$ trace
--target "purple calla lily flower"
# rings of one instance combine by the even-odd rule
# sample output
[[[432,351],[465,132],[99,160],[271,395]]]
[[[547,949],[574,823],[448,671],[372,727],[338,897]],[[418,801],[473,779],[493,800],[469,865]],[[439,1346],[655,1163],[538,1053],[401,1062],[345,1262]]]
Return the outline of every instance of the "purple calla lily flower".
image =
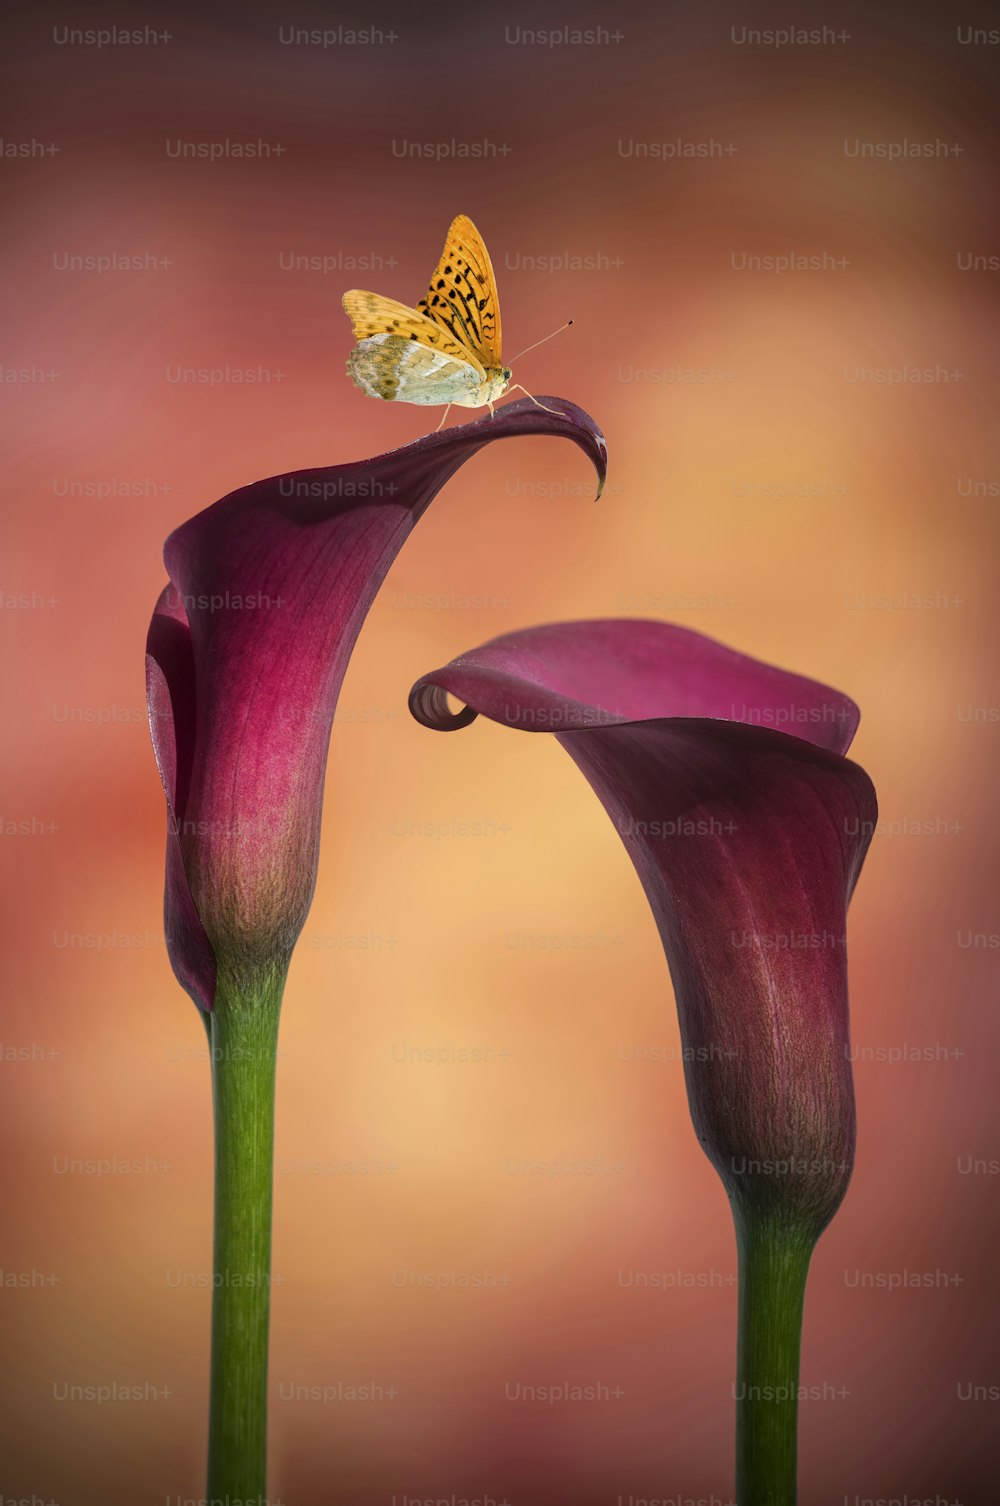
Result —
[[[802,1304],[810,1250],[844,1197],[854,1159],[855,1113],[848,1045],[846,910],[876,823],[875,789],[864,771],[844,757],[860,719],[856,706],[838,692],[735,652],[695,632],[651,620],[571,622],[505,634],[418,681],[410,696],[411,711],[426,726],[449,731],[481,714],[509,726],[553,733],[583,772],[613,820],[641,879],[665,947],[678,1007],[690,1108],[698,1138],[721,1176],[733,1207],[741,1253],[740,1376],[745,1395],[738,1398],[738,1478],[741,1506],[791,1502],[795,1491],[795,1397]],[[790,1397],[753,1392],[760,1384],[792,1388]],[[458,713],[449,710],[449,694],[465,703]]]
[[[176,976],[202,1010],[212,1010],[221,967],[237,991],[261,973],[286,965],[311,903],[317,866],[323,779],[333,715],[348,660],[365,616],[398,551],[431,500],[464,461],[492,440],[534,433],[571,438],[590,455],[603,485],[607,446],[590,417],[565,400],[545,398],[558,417],[523,399],[502,407],[495,417],[449,429],[370,460],[273,477],[233,492],[178,528],[166,541],[164,556],[170,580],[154,611],[147,644],[147,698],[153,743],[169,807],[165,923],[169,951]]]
[[[375,459],[270,478],[234,492],[185,523],[168,538],[164,553],[170,581],[155,608],[147,643],[147,698],[153,743],[169,809],[164,926],[174,973],[201,1010],[211,1046],[216,1159],[208,1499],[229,1501],[266,1499],[266,1417],[275,1062],[281,998],[287,966],[314,894],[326,756],[339,688],[365,616],[399,549],[438,490],[468,457],[495,439],[534,434],[569,437],[590,455],[603,486],[607,449],[594,421],[570,403],[549,397],[544,409],[529,400],[510,403],[493,417],[432,435]]]

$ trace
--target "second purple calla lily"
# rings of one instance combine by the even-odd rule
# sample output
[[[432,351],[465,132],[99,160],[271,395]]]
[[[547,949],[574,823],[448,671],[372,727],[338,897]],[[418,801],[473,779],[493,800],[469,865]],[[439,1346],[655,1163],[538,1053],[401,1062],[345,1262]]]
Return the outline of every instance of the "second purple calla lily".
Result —
[[[212,1010],[221,975],[235,992],[245,991],[260,974],[283,970],[308,912],[316,876],[324,770],[337,697],[354,643],[372,601],[399,549],[434,496],[465,460],[493,440],[529,434],[568,437],[589,453],[603,485],[607,448],[593,420],[565,400],[546,398],[547,412],[528,401],[512,402],[491,418],[454,427],[373,459],[270,478],[234,492],[183,524],[167,539],[164,554],[170,581],[156,605],[147,642],[147,698],[153,742],[169,808],[165,924],[169,953],[177,977],[203,1011]]]
[[[465,725],[479,713],[510,727],[553,733],[583,772],[614,822],[640,877],[660,932],[674,983],[691,1113],[697,1136],[725,1184],[735,1220],[740,1267],[736,1402],[736,1478],[738,1506],[794,1506],[799,1356],[805,1287],[812,1247],[844,1198],[855,1152],[855,1111],[848,1043],[846,912],[876,821],[875,791],[866,773],[845,757],[858,722],[857,707],[834,690],[730,650],[699,634],[659,622],[611,619],[534,628],[497,638],[417,682],[410,697],[416,719],[441,731]],[[449,709],[449,694],[465,704],[460,712]]]
[[[816,1237],[835,1211],[851,1173],[855,1125],[848,1038],[846,908],[875,825],[874,788],[864,771],[844,757],[860,718],[853,702],[823,685],[754,660],[697,633],[656,621],[605,619],[534,628],[498,638],[417,682],[410,705],[418,721],[441,731],[464,725],[480,714],[520,730],[552,732],[582,770],[612,818],[641,879],[661,934],[675,986],[695,1128],[733,1199],[776,1200]],[[448,694],[465,703],[458,714],[448,709]]]

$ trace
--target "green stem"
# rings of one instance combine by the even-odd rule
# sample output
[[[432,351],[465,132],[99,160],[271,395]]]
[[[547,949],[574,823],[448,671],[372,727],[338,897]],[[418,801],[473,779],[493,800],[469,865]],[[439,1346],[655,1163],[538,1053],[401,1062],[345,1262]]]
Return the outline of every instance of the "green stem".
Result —
[[[813,1241],[744,1210],[735,1214],[739,1257],[739,1304],[736,1402],[736,1473],[738,1506],[796,1506],[797,1408],[802,1321],[806,1282]]]
[[[267,1384],[276,1052],[282,981],[250,997],[218,996],[210,1020],[215,1132],[215,1224],[213,1274],[211,1394],[209,1431],[208,1498],[212,1502],[266,1501]]]

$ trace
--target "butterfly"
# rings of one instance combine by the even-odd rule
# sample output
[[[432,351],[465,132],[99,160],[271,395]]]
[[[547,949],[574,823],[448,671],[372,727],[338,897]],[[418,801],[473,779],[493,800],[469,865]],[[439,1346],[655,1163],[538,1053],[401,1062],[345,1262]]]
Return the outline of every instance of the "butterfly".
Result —
[[[527,391],[518,383],[511,388],[512,367],[502,364],[501,325],[497,288],[489,255],[478,231],[467,215],[454,218],[427,293],[414,308],[369,291],[351,290],[343,295],[343,306],[350,320],[357,343],[347,362],[347,371],[355,385],[370,397],[425,406],[446,405],[439,428],[445,423],[450,406],[488,407],[492,416],[495,402],[509,390]]]

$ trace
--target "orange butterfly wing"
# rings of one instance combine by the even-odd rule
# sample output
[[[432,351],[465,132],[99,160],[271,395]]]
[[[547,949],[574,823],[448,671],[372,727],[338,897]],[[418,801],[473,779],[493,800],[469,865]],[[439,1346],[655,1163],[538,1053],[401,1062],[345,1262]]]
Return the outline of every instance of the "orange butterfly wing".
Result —
[[[451,223],[443,251],[426,296],[417,305],[418,312],[449,333],[456,342],[472,353],[485,370],[501,368],[501,323],[496,283],[488,253],[476,227],[467,216],[460,215]]]
[[[484,375],[481,365],[467,345],[456,339],[438,322],[425,317],[422,312],[391,299],[363,290],[351,290],[343,295],[343,306],[351,321],[355,340],[360,341],[376,335],[397,336],[414,341],[473,367],[480,376]]]

